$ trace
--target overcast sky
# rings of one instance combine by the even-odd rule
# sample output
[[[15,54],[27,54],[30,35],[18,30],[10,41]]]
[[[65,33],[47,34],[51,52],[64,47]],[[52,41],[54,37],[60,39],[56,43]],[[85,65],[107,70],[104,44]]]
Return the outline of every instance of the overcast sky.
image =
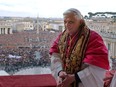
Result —
[[[0,16],[19,16],[28,17],[26,16],[33,17],[38,17],[36,16],[45,17],[62,17],[62,13],[66,10],[70,8],[76,8],[80,10],[83,15],[87,15],[88,12],[103,12],[107,11],[116,12],[116,0],[0,0]]]

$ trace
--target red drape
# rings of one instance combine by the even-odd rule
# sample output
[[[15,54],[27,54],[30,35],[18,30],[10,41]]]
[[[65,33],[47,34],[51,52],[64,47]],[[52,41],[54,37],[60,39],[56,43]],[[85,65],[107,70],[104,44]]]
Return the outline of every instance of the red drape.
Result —
[[[56,87],[56,83],[54,77],[53,79],[52,75],[48,74],[44,74],[42,75],[24,75],[10,76],[0,76],[0,87]]]

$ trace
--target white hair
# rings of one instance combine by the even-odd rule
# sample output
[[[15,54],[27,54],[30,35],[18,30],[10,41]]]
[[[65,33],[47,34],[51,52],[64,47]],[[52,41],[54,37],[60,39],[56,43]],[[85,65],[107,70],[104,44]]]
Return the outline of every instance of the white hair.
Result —
[[[83,17],[80,11],[74,8],[71,8],[67,10],[63,13],[64,16],[69,14],[72,13],[76,16],[81,19],[83,19]]]

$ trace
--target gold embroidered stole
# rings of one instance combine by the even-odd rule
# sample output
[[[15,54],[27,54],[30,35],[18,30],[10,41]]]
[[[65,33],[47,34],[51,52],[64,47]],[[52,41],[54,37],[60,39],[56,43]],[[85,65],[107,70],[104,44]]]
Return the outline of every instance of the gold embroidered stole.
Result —
[[[77,34],[76,39],[74,43],[73,44],[72,48],[70,50],[68,58],[66,58],[67,53],[66,55],[67,41],[67,39],[69,35],[68,34],[66,31],[63,32],[60,38],[58,45],[59,51],[61,55],[61,59],[63,63],[63,67],[64,71],[65,71],[69,74],[73,74],[81,70],[82,63],[84,56],[85,51],[86,49],[90,34],[90,30],[86,27],[82,28],[81,28],[78,33],[78,36]]]

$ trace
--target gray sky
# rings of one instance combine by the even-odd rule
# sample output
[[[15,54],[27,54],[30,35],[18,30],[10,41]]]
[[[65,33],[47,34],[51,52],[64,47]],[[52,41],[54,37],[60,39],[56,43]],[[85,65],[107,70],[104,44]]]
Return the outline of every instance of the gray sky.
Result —
[[[35,17],[39,16],[42,17],[62,17],[62,13],[66,10],[70,8],[76,8],[80,10],[83,15],[87,15],[88,12],[103,12],[107,11],[116,12],[116,0],[0,0],[0,16],[22,16],[26,17],[24,16]]]

